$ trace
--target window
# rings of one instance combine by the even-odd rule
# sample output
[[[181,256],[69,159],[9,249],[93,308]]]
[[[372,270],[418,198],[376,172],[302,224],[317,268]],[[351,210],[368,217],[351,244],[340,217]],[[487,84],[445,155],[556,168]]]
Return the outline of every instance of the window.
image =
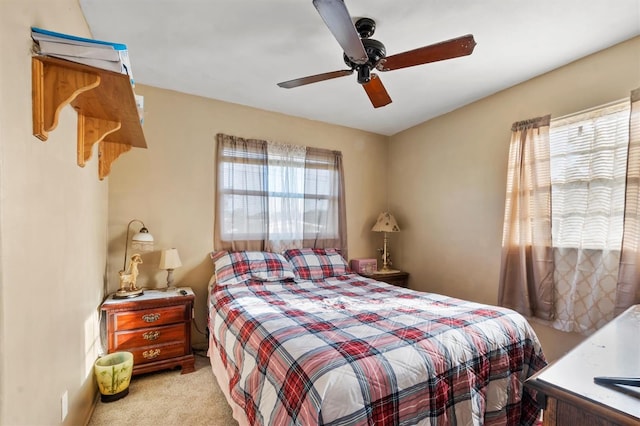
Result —
[[[640,90],[634,90],[628,100],[617,102],[553,121],[547,116],[514,123],[512,129],[507,186],[499,295],[499,303],[526,315],[546,320],[556,329],[588,334],[598,329],[619,313],[640,301],[640,256],[638,252],[640,231]]]
[[[551,223],[554,271],[555,327],[562,330],[588,333],[600,327],[613,318],[616,296],[623,233],[630,102],[622,102],[586,113],[578,114],[563,120],[551,120],[550,132]]]
[[[235,249],[254,249],[280,251],[290,248],[313,247],[346,249],[346,235],[344,215],[344,199],[342,161],[341,152],[264,141],[250,140],[224,135],[218,135],[217,165],[218,169],[216,231],[216,248]]]
[[[589,112],[575,115],[565,119],[551,120],[550,133],[551,212],[552,220],[552,241],[554,247],[567,247],[602,250],[620,250],[622,241],[627,155],[629,138],[628,134],[630,103],[626,101]]]

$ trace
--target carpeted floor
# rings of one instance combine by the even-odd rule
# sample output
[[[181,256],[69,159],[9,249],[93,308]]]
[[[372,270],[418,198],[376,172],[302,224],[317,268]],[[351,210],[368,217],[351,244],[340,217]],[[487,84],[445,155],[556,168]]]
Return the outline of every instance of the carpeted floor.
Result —
[[[214,377],[207,356],[196,355],[196,371],[182,376],[179,369],[136,376],[132,379],[129,389],[129,395],[117,401],[105,403],[99,401],[89,422],[88,426],[115,426],[134,425],[139,426],[194,425],[229,426],[237,425],[230,408]]]

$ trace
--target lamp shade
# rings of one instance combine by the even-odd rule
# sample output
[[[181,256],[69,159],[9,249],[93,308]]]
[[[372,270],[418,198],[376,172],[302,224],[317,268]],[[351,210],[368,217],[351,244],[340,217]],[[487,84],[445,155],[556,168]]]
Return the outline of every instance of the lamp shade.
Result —
[[[165,270],[178,268],[178,267],[182,266],[177,249],[173,248],[169,248],[171,249],[166,249],[161,252],[159,268]]]
[[[379,214],[376,222],[371,230],[375,232],[399,232],[400,229],[394,216],[389,212],[383,212]]]
[[[143,226],[137,233],[132,236],[131,245],[132,250],[143,252],[148,252],[153,250],[154,243],[154,239],[152,235],[148,232],[147,228]]]

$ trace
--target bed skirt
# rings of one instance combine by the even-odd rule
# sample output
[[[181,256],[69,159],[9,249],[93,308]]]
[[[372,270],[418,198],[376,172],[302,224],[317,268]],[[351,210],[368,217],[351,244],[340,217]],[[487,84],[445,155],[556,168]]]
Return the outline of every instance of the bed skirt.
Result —
[[[230,397],[229,386],[229,380],[223,364],[220,358],[220,355],[215,346],[213,339],[209,339],[208,355],[214,376],[227,401],[232,408],[233,418],[238,422],[240,426],[249,426],[249,422],[243,409]]]

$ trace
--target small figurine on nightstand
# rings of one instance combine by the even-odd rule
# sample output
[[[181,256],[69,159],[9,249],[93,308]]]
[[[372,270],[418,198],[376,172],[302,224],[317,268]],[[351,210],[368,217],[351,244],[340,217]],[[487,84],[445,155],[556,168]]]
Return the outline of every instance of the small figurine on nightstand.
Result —
[[[134,254],[131,258],[128,269],[128,271],[119,271],[120,279],[120,287],[114,295],[115,298],[127,298],[139,296],[143,294],[143,290],[136,287],[136,281],[139,273],[138,268],[139,264],[143,263],[140,254]]]

